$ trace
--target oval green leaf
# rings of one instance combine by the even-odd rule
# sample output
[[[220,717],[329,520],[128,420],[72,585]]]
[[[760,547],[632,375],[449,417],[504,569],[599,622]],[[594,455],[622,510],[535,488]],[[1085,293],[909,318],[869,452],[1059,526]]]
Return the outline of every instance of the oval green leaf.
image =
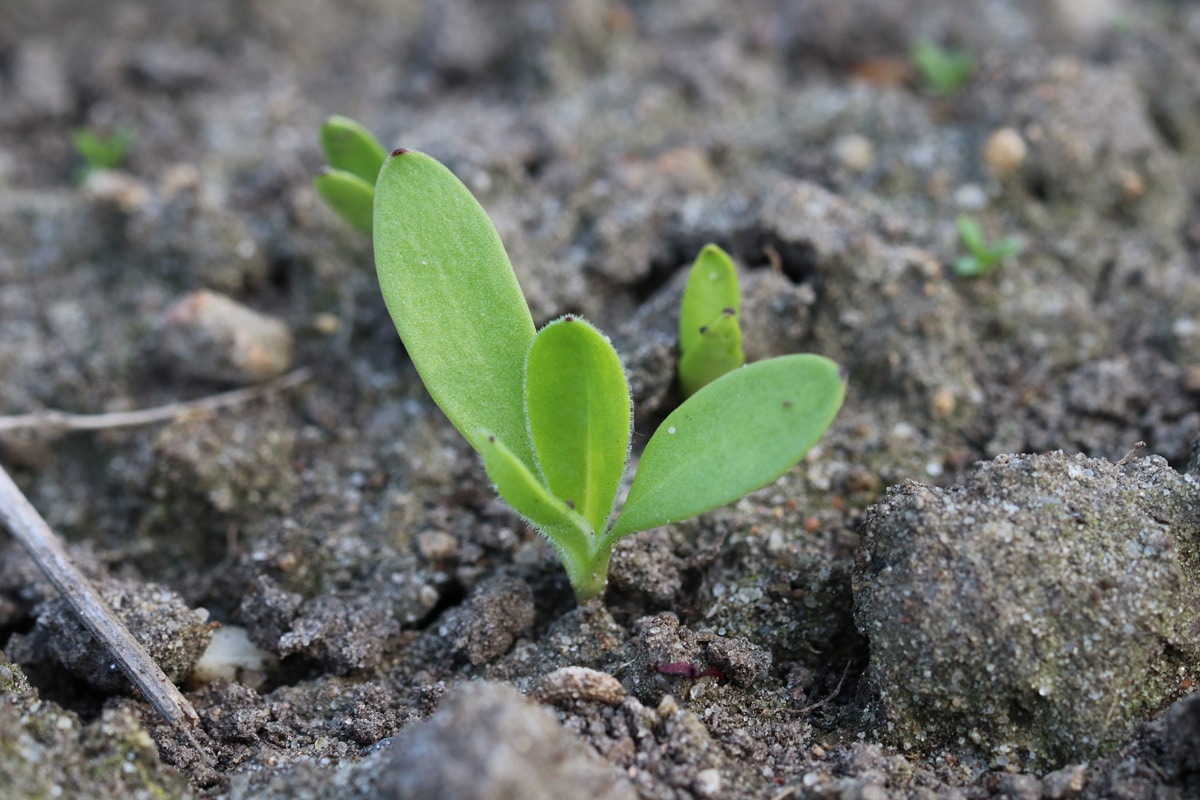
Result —
[[[374,252],[380,287],[395,326],[428,391],[452,423],[477,450],[481,450],[480,429],[492,430],[530,469],[535,464],[525,419],[523,380],[526,357],[536,329],[501,240],[483,208],[460,181],[437,160],[418,152],[398,150],[386,161],[376,184],[374,211]]]
[[[593,548],[586,521],[563,501],[553,496],[524,463],[497,437],[483,430],[478,437],[481,442],[480,452],[483,458],[486,472],[494,484],[498,494],[554,544],[567,568],[574,586],[577,573],[590,574]]]
[[[685,355],[701,342],[701,329],[714,321],[726,308],[732,308],[735,315],[740,312],[740,295],[735,266],[727,253],[715,244],[704,245],[692,266],[683,295],[681,306],[679,339],[681,354]]]
[[[314,186],[319,195],[329,207],[353,227],[368,234],[372,231],[374,192],[373,186],[352,173],[339,170],[330,170],[314,178]]]
[[[608,539],[685,519],[725,504],[771,483],[800,461],[831,424],[844,399],[845,382],[836,363],[820,355],[802,354],[773,358],[730,372],[707,385],[670,414],[648,442],[625,505]]]
[[[327,119],[320,131],[320,141],[328,163],[333,169],[345,171],[360,178],[372,187],[375,183],[379,172],[387,156],[387,152],[370,131],[354,120],[345,116],[335,115]]]
[[[619,357],[606,337],[585,320],[568,316],[548,324],[536,336],[528,354],[525,389],[526,411],[537,462],[551,492],[575,508],[596,532],[603,530],[612,511],[628,457],[631,425],[631,396]]]
[[[745,357],[742,347],[742,336],[736,313],[730,307],[702,329],[700,339],[688,350],[682,353],[678,365],[678,371],[681,387],[686,397],[690,397],[701,388],[722,375],[744,365]]]

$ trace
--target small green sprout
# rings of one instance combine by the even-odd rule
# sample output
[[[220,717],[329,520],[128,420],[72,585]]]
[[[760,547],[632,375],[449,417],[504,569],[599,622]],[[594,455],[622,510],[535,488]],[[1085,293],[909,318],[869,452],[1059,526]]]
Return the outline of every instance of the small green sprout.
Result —
[[[628,534],[692,517],[730,502],[775,480],[796,464],[821,437],[842,405],[846,383],[837,363],[814,354],[784,355],[729,372],[701,388],[666,418],[648,442],[621,512],[615,510],[630,451],[633,402],[621,362],[606,335],[579,317],[565,316],[537,330],[497,231],[468,189],[441,163],[422,153],[397,149],[386,162],[375,185],[374,247],[381,290],[400,337],[433,399],[481,457],[498,494],[554,544],[580,603],[598,596],[604,591],[613,546]]]
[[[314,179],[315,188],[323,200],[351,226],[366,233],[371,234],[375,182],[387,154],[377,139],[361,124],[348,117],[333,115],[323,125],[320,132],[321,145],[330,167]]]
[[[920,73],[925,91],[931,95],[939,97],[948,97],[958,92],[969,78],[974,68],[974,58],[969,52],[947,50],[930,41],[923,40],[916,43],[911,50],[911,58]]]
[[[121,127],[108,136],[104,136],[89,128],[78,128],[71,133],[71,142],[76,152],[83,161],[83,167],[80,177],[84,178],[93,171],[116,169],[122,164],[134,142],[134,134],[127,129]]]
[[[966,215],[960,215],[955,219],[960,239],[969,254],[959,257],[954,264],[955,273],[963,277],[983,277],[990,273],[1006,259],[1016,255],[1020,250],[1020,244],[1014,237],[1006,237],[989,246],[985,241],[982,229],[976,220]]]
[[[689,397],[716,378],[743,365],[745,360],[738,316],[740,312],[740,295],[735,266],[727,253],[713,243],[704,247],[692,266],[682,299],[679,338],[680,356],[678,372],[684,396]]]

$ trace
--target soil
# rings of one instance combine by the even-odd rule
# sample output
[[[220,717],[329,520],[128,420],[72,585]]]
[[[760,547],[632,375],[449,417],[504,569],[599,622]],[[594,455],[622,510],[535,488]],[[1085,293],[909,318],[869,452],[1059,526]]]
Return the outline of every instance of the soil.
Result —
[[[132,693],[15,542],[0,540],[0,795],[5,797],[840,798],[1200,798],[1200,473],[1190,457],[1200,418],[1200,8],[1183,2],[950,0],[561,0],[355,0],[349,3],[11,0],[0,5],[0,414],[118,412],[195,399],[304,368],[311,377],[248,402],[149,425],[69,432],[40,427],[1,434],[0,459],[138,636],[185,688],[201,719],[193,747]],[[374,282],[370,242],[321,205],[311,181],[322,165],[316,130],[334,112],[358,118],[387,144],[431,152],[461,176],[494,218],[539,324],[570,311],[609,331],[625,361],[636,400],[635,450],[674,404],[675,316],[685,270],[705,242],[722,244],[740,265],[749,358],[813,351],[836,359],[850,374],[846,405],[820,445],[776,484],[701,518],[628,537],[617,548],[604,601],[577,606],[553,549],[493,495],[477,458],[432,403],[404,354]],[[982,278],[957,275],[959,213],[974,217],[992,241],[1014,236],[1021,250]],[[957,92],[930,93],[908,55],[921,39],[971,53],[975,69]],[[87,172],[71,141],[76,129],[134,137],[118,169]]]

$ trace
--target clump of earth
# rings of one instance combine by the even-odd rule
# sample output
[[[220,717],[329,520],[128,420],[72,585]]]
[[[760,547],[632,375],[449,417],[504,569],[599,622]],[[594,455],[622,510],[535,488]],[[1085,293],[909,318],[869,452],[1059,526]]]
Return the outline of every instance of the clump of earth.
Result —
[[[714,2],[413,0],[348,4],[44,2],[0,7],[0,462],[65,542],[73,559],[185,693],[201,722],[188,737],[164,723],[124,680],[17,543],[0,537],[0,796],[13,797],[832,798],[1123,798],[1200,796],[1200,468],[1193,454],[1200,414],[1200,9],[1183,3],[764,0]],[[612,335],[635,391],[635,451],[680,398],[674,382],[678,306],[687,267],[708,241],[731,252],[742,276],[744,338],[749,359],[812,351],[837,360],[850,375],[846,404],[819,446],[778,482],[725,508],[621,541],[602,602],[577,605],[553,549],[493,494],[478,459],[423,391],[374,284],[371,242],[323,207],[311,183],[322,164],[316,130],[334,112],[358,118],[386,144],[428,151],[458,173],[496,222],[537,322],[579,313]],[[1020,249],[982,277],[958,275],[960,214]],[[936,93],[909,56],[918,41],[972,58],[962,86]],[[131,142],[115,166],[87,165],[72,142],[78,130]],[[150,424],[109,424],[131,412],[194,401]],[[211,399],[257,386],[237,403]]]

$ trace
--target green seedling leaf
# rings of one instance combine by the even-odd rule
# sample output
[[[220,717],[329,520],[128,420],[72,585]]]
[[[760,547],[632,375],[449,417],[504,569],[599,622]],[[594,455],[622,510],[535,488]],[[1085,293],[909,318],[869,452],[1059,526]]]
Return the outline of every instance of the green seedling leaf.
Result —
[[[740,294],[735,266],[728,254],[715,244],[708,244],[703,248],[693,264],[683,295],[681,306],[679,339],[681,353],[687,353],[700,344],[702,336],[701,329],[709,325],[727,309],[732,309],[735,316],[740,310]]]
[[[347,172],[360,178],[370,186],[374,186],[379,172],[387,156],[387,152],[369,130],[354,120],[345,116],[335,115],[328,118],[320,130],[320,141],[327,160],[331,168]]]
[[[969,255],[959,257],[954,264],[954,269],[957,274],[964,277],[979,277],[989,274],[1006,259],[1020,251],[1020,244],[1015,238],[1007,237],[990,246],[986,242],[981,226],[972,218],[966,215],[959,215],[955,220],[961,242]]]
[[[358,176],[347,171],[334,169],[328,171],[314,178],[314,186],[320,197],[345,221],[358,230],[370,234],[372,230],[374,195],[373,184],[367,182]]]
[[[524,412],[524,366],[535,332],[532,318],[497,231],[468,189],[444,166],[431,157],[414,151],[397,150],[385,163],[376,183],[374,213],[374,248],[381,291],[400,337],[433,399],[474,448],[481,450],[480,429],[490,430],[531,470],[535,464]]]
[[[974,68],[974,59],[969,52],[947,50],[932,42],[923,40],[914,45],[911,52],[911,57],[921,75],[925,90],[931,95],[944,97],[952,95],[961,89],[969,78]]]
[[[743,365],[746,357],[742,348],[742,336],[735,310],[728,308],[709,324],[700,329],[700,336],[689,350],[683,352],[677,367],[683,394],[689,397],[715,379]]]
[[[960,239],[964,246],[971,254],[977,256],[986,253],[986,247],[982,228],[974,219],[966,215],[958,215],[955,220]]]
[[[583,600],[602,593],[606,581],[609,553],[599,559],[596,547],[599,543],[591,533],[586,520],[566,503],[553,495],[550,491],[519,458],[495,436],[483,429],[478,437],[486,471],[495,485],[498,494],[550,540],[558,552],[577,595]]]
[[[586,321],[568,316],[548,324],[536,335],[527,358],[525,394],[528,421],[537,461],[550,491],[580,513],[596,532],[604,529],[612,510],[628,458],[631,426],[631,397],[619,357],[606,337]]]
[[[731,502],[774,481],[800,461],[830,425],[843,401],[846,383],[836,363],[820,355],[800,354],[768,359],[730,372],[707,385],[670,414],[648,442],[624,507],[609,537],[612,542],[626,534],[685,519]]]
[[[727,253],[713,243],[704,247],[692,266],[682,299],[680,319],[680,360],[678,366],[681,388],[688,397],[719,376],[742,365],[745,360],[739,323],[740,295],[735,266]]]

